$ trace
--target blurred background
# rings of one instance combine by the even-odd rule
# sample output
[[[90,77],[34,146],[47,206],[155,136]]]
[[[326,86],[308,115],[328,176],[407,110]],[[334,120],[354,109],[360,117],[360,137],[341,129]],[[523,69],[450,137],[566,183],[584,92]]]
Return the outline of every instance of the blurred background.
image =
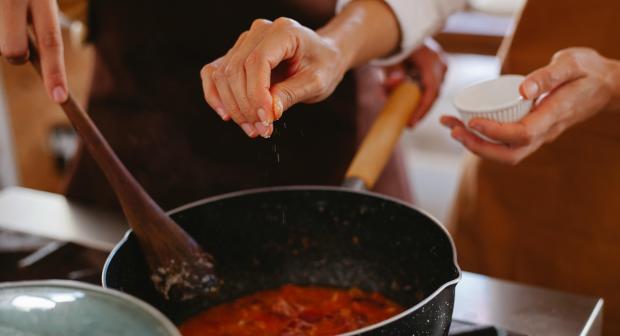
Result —
[[[444,222],[459,179],[463,148],[450,138],[448,132],[438,124],[440,114],[456,114],[450,100],[457,90],[473,82],[497,76],[500,65],[496,56],[504,38],[510,31],[514,18],[523,4],[524,0],[470,0],[469,9],[451,16],[443,32],[435,37],[448,53],[449,70],[441,96],[426,119],[414,129],[408,130],[402,140],[406,152],[410,178],[418,205]],[[0,187],[19,186],[56,193],[61,191],[69,163],[76,150],[76,143],[74,135],[59,107],[53,105],[45,95],[41,82],[29,66],[16,67],[8,65],[5,60],[0,60]],[[87,96],[92,68],[92,50],[82,42],[85,28],[79,20],[71,21],[65,18],[63,34],[64,38],[70,86],[78,99],[84,100]],[[80,17],[79,13],[66,13],[68,17]]]
[[[12,66],[0,57],[0,282],[32,279],[59,278],[101,283],[101,268],[109,252],[123,236],[127,228],[122,216],[99,209],[87,208],[60,195],[77,151],[77,139],[61,109],[47,97],[40,79],[30,65]],[[618,268],[608,267],[616,260],[618,226],[615,218],[598,226],[576,223],[570,232],[562,219],[547,226],[518,221],[531,225],[518,232],[507,231],[478,245],[494,250],[483,255],[507,266],[490,272],[464,268],[465,272],[453,318],[486,326],[494,325],[520,333],[499,332],[485,335],[600,335],[603,303],[598,297],[605,297],[605,311],[608,316],[620,310],[615,280]],[[401,139],[408,174],[416,205],[442,222],[447,224],[468,154],[439,122],[441,114],[458,115],[451,102],[457,91],[473,83],[498,76],[503,55],[511,41],[517,19],[526,0],[468,0],[468,8],[452,15],[441,32],[434,37],[446,52],[448,71],[441,93],[431,112],[415,127],[406,131]],[[62,0],[75,5],[63,9],[63,40],[70,88],[75,97],[84,104],[89,93],[94,65],[94,50],[84,40],[87,33],[85,0]],[[542,9],[532,21],[545,25],[525,32],[521,42],[534,40],[547,26],[547,11]],[[591,4],[572,0],[562,9],[581,18],[584,12],[573,9],[579,5],[596,7]],[[564,1],[532,1],[524,13],[536,4],[545,10]],[[583,29],[562,15],[558,15],[565,25],[554,26],[563,33],[567,26]],[[542,286],[589,296],[584,297],[543,290],[528,285]],[[599,11],[610,11],[600,6],[589,19],[598,20]],[[585,28],[582,41],[591,41],[590,30]],[[533,43],[535,48],[549,45],[547,36],[543,42]],[[539,209],[525,202],[527,208],[518,214],[530,213],[531,208]],[[548,174],[560,178],[561,170],[551,170]],[[565,238],[555,224],[569,231]],[[495,227],[495,217],[489,216],[490,227]],[[561,331],[557,333],[540,332],[534,333],[530,330]],[[591,193],[583,192],[580,197],[592,197]],[[537,54],[526,48],[523,54]],[[586,224],[594,222],[588,213]],[[561,332],[569,330],[582,330],[578,333]],[[499,176],[500,181],[512,180]],[[507,282],[498,278],[519,282]]]

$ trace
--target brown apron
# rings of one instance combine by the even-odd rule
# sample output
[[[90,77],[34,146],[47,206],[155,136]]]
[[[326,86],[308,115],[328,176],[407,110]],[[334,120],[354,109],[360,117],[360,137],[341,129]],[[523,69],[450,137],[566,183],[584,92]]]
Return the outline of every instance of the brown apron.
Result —
[[[358,71],[358,77],[349,72],[332,97],[319,104],[294,106],[277,124],[273,138],[250,140],[236,124],[222,122],[204,101],[199,75],[202,66],[226,53],[238,37],[257,18],[291,17],[312,28],[321,26],[333,15],[334,1],[282,0],[260,1],[188,1],[174,2],[158,0],[91,0],[89,25],[96,52],[96,67],[89,106],[91,115],[121,159],[157,202],[167,209],[209,196],[249,188],[282,185],[339,185],[368,121],[375,115],[384,98],[373,70]],[[111,191],[90,156],[82,151],[76,163],[73,177],[68,187],[68,196],[78,200],[110,206],[116,204]],[[407,181],[399,156],[394,156],[379,183],[378,191],[409,200]],[[360,90],[367,94],[364,101],[358,99]]]
[[[454,230],[461,266],[466,270],[537,285],[583,294],[603,297],[605,301],[604,334],[609,335],[620,335],[620,111],[602,111],[600,114],[568,131],[553,143],[545,146],[515,167],[469,157],[467,166],[454,214]],[[526,74],[537,68],[548,64],[553,54],[560,49],[577,46],[593,47],[605,56],[620,59],[620,0],[537,0],[528,2],[506,53],[503,64],[503,72]]]

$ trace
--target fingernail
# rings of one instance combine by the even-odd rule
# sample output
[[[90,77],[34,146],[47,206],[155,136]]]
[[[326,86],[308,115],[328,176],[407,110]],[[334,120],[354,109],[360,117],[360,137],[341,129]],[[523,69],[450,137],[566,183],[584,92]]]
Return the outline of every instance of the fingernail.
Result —
[[[255,122],[255,127],[260,134],[263,138],[269,138],[271,135],[271,128],[270,126],[266,126],[262,123],[258,122],[256,124]]]
[[[226,112],[221,108],[217,108],[215,109],[217,113],[223,120],[227,120],[229,118],[227,118],[228,116]]]
[[[471,126],[469,126],[473,129],[479,132],[483,132],[483,128],[484,129],[481,125],[477,124],[476,124]]]
[[[462,143],[463,143],[464,139],[463,137],[459,136],[455,136],[454,138],[458,141]]]
[[[52,92],[53,100],[58,103],[61,103],[65,101],[66,99],[66,92],[63,87],[58,86],[54,88]]]
[[[275,96],[274,99],[274,109],[276,120],[278,120],[282,117],[283,111],[283,105],[280,98],[277,96]]]
[[[272,124],[273,121],[268,117],[267,113],[263,108],[259,108],[257,111],[259,118],[264,126],[268,126]]]
[[[249,137],[254,137],[256,134],[256,130],[251,124],[247,123],[244,123],[240,126]]]
[[[539,87],[538,84],[535,82],[530,80],[525,82],[523,87],[525,96],[528,99],[532,99],[538,96]]]

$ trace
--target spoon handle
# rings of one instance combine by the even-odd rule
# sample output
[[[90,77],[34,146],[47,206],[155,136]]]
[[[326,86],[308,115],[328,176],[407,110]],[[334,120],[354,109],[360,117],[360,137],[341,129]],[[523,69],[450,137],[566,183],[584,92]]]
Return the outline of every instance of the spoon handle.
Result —
[[[90,117],[76,101],[70,92],[66,101],[60,105],[69,119],[88,151],[98,163],[116,193],[122,204],[129,201],[133,203],[151,203],[146,193],[121,162],[101,133],[97,128]],[[41,63],[38,51],[31,38],[29,40],[30,61],[40,76],[42,76],[41,67]]]
[[[68,99],[60,104],[66,115],[79,135],[86,148],[98,164],[112,187],[122,207],[123,211],[141,246],[146,260],[151,271],[151,278],[156,288],[166,299],[173,297],[182,301],[201,295],[210,295],[219,289],[219,280],[214,274],[212,257],[203,251],[197,243],[158,206],[121,162],[89,116],[69,92]],[[42,75],[40,57],[34,42],[29,38],[30,61],[40,76]]]
[[[145,253],[146,258],[152,267],[160,266],[163,261],[176,257],[174,254],[187,252],[200,251],[198,244],[162,210],[159,206],[147,193],[120,160],[85,110],[78,103],[70,92],[66,101],[60,105],[88,151],[93,157],[111,185],[118,199],[129,224],[136,234]],[[42,78],[41,64],[39,54],[33,40],[29,36],[29,44],[30,62]]]

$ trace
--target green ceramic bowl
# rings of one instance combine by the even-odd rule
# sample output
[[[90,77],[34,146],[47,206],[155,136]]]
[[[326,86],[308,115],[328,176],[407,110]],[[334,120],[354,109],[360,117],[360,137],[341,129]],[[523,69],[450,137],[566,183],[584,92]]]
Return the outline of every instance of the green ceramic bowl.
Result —
[[[181,336],[173,324],[162,314],[146,303],[121,292],[74,281],[46,280],[44,281],[35,281],[0,283],[0,335],[5,336],[138,336]]]

